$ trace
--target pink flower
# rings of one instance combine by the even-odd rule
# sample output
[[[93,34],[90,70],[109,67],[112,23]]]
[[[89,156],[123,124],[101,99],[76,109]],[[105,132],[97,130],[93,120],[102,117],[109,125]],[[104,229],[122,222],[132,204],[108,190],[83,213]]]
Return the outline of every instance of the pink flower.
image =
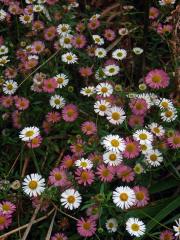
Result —
[[[10,215],[14,213],[16,209],[16,206],[12,203],[9,201],[2,201],[4,202],[0,203],[0,213],[1,213],[5,215]]]
[[[171,33],[173,30],[173,26],[169,24],[163,25],[161,23],[159,24],[158,24],[157,28],[157,32],[162,35],[167,33]]]
[[[48,200],[44,199],[43,198],[43,202],[40,196],[36,197],[34,197],[30,200],[32,200],[32,205],[34,208],[38,208],[36,207],[40,205],[41,202],[40,212],[41,211],[46,211],[50,204]]]
[[[99,164],[103,162],[103,159],[102,154],[96,153],[92,153],[88,155],[88,159],[92,161],[95,165]]]
[[[92,73],[92,68],[88,67],[81,67],[79,70],[81,76],[83,77],[87,77],[91,76],[93,72]]]
[[[110,166],[107,166],[103,164],[100,164],[97,168],[96,174],[98,175],[99,179],[103,182],[111,182],[114,176],[114,168]]]
[[[74,163],[75,159],[72,159],[74,158],[69,155],[65,155],[67,156],[64,156],[63,160],[61,162],[60,168],[63,169],[68,169],[72,167]]]
[[[145,79],[145,83],[150,87],[154,89],[165,88],[169,85],[169,77],[165,71],[161,69],[155,69],[151,71],[146,75]]]
[[[67,104],[63,109],[62,111],[62,115],[63,119],[67,122],[73,122],[77,119],[78,115],[78,109],[76,105],[72,104]]]
[[[116,171],[118,178],[119,178],[124,182],[130,182],[134,180],[135,174],[131,167],[124,165],[119,165],[118,167],[117,165]]]
[[[174,240],[175,239],[173,235],[173,232],[169,230],[165,230],[161,232],[160,236],[160,240]]]
[[[129,105],[133,113],[133,114],[138,115],[145,115],[147,111],[148,107],[147,102],[146,103],[145,99],[138,98],[136,99],[131,99]]]
[[[35,31],[39,31],[44,29],[44,23],[42,21],[38,20],[37,20],[33,22],[32,25],[32,30]]]
[[[98,206],[94,205],[92,206],[88,208],[87,208],[86,212],[87,216],[88,216],[95,219],[95,220],[99,218],[99,210]]]
[[[8,108],[10,108],[13,104],[13,96],[2,96],[0,99],[0,103],[3,107]]]
[[[88,26],[89,29],[93,30],[97,29],[100,25],[100,21],[97,19],[93,19],[89,21]]]
[[[44,51],[45,47],[44,43],[41,41],[34,41],[32,45],[32,53],[37,54],[39,54]]]
[[[138,142],[135,141],[130,139],[131,138],[126,138],[125,142],[126,146],[125,151],[124,149],[123,155],[124,157],[130,159],[134,158],[138,156],[140,152],[140,147],[138,143]]]
[[[52,5],[56,4],[58,1],[59,0],[47,0],[47,2],[46,0],[47,4]]]
[[[110,29],[105,29],[104,33],[104,37],[107,39],[105,40],[112,41],[116,38],[116,35],[114,31]]]
[[[85,29],[85,25],[83,24],[85,23],[79,22],[76,27],[76,31],[79,32],[83,32]]]
[[[56,34],[56,28],[53,26],[50,27],[44,30],[44,39],[48,41],[51,41],[55,38]]]
[[[29,100],[23,97],[17,97],[15,100],[15,106],[16,106],[18,110],[26,110],[29,106]]]
[[[43,85],[43,91],[49,93],[53,93],[57,87],[58,85],[57,81],[53,78],[49,78],[49,79],[44,80]]]
[[[4,229],[9,227],[11,225],[12,221],[11,215],[6,214],[6,215],[1,212],[0,213],[0,230],[4,230]]]
[[[54,123],[52,124],[59,122],[61,120],[61,116],[59,112],[53,111],[54,112],[49,112],[46,116],[46,120],[50,123]]]
[[[86,44],[86,37],[84,35],[80,34],[73,36],[72,41],[71,39],[72,44],[74,47],[79,49],[84,47]]]
[[[41,145],[42,141],[42,137],[40,135],[36,137],[31,140],[31,142],[28,142],[27,145],[28,148],[33,148],[31,149],[36,148],[37,148]]]
[[[171,148],[176,149],[180,148],[180,133],[178,132],[176,132],[172,135],[174,136],[169,137],[167,140],[168,143]]]
[[[38,65],[38,60],[34,59],[28,59],[30,60],[26,60],[24,63],[24,66],[25,70],[30,70]]]
[[[84,122],[81,126],[81,129],[84,134],[89,135],[96,134],[97,132],[97,128],[94,122],[90,121],[88,121]]]
[[[48,134],[51,130],[51,124],[49,122],[45,121],[44,120],[42,126],[46,134]]]
[[[79,157],[83,155],[84,153],[84,143],[82,139],[80,138],[78,138],[76,143],[72,144],[70,147],[70,148],[73,154],[74,152],[75,156],[79,156]]]
[[[6,68],[4,73],[6,78],[10,79],[14,79],[17,75],[17,70],[16,69],[11,67],[8,67]]]
[[[56,233],[56,234],[52,236],[50,240],[68,240],[67,235],[66,237],[64,233]]]
[[[136,199],[136,203],[135,203],[137,207],[143,207],[147,205],[149,200],[149,194],[147,188],[140,186],[135,186],[133,189],[135,193]]]
[[[21,112],[17,111],[13,111],[15,112],[12,112],[12,117],[13,127],[19,129],[22,127],[21,122]]]
[[[149,12],[149,19],[153,20],[157,18],[159,15],[159,10],[158,9],[154,7],[150,7]]]
[[[131,115],[129,118],[128,122],[129,126],[133,128],[138,127],[140,127],[144,125],[144,117],[139,115]]]
[[[77,169],[75,172],[76,177],[75,178],[78,182],[78,184],[81,184],[85,186],[90,185],[94,182],[94,175],[93,171],[88,169],[85,170],[81,169]]]
[[[77,230],[80,235],[84,237],[90,237],[94,235],[96,231],[96,223],[94,219],[92,218],[90,218],[86,219],[82,218],[78,220],[77,223]]]
[[[50,184],[56,186],[60,186],[60,187],[64,186],[67,180],[66,174],[65,171],[64,171],[59,168],[54,168],[50,173],[49,180]]]

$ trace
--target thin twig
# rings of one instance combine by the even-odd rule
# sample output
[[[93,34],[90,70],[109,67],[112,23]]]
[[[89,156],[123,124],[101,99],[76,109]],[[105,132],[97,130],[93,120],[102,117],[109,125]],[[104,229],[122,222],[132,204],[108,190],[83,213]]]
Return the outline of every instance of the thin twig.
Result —
[[[59,208],[52,202],[52,203],[56,209],[64,215],[65,215],[70,218],[76,221],[78,221],[78,219],[66,213]]]
[[[19,158],[21,153],[19,153],[16,158],[8,173],[7,176],[7,178],[16,164]]]
[[[51,223],[46,236],[45,240],[49,240],[51,236],[52,231],[55,218],[57,213],[57,209],[56,209],[52,218]]]

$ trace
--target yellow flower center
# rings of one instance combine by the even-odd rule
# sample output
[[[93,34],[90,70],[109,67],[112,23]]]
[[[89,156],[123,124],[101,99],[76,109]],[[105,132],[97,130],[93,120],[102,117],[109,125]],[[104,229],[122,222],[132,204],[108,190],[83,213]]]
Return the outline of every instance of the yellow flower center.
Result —
[[[109,228],[113,228],[114,224],[111,222],[108,224]]]
[[[56,180],[61,180],[62,179],[62,175],[58,172],[57,173],[56,172],[54,176]]]
[[[8,84],[7,87],[8,90],[13,90],[13,85],[12,84]]]
[[[152,161],[156,161],[157,159],[157,155],[156,154],[152,154],[150,157],[151,162]]]
[[[100,111],[106,111],[106,109],[107,109],[105,105],[100,105],[99,108]]]
[[[7,204],[3,204],[2,209],[5,211],[9,211],[10,210],[10,206]]]
[[[37,181],[33,180],[31,180],[28,185],[31,190],[32,188],[32,190],[36,189],[38,185]]]
[[[147,135],[145,133],[141,133],[139,136],[140,139],[142,140],[146,140],[147,139]]]
[[[57,82],[60,84],[62,84],[64,81],[64,79],[62,78],[57,78]]]
[[[147,150],[147,146],[146,145],[142,145],[140,146],[142,151],[146,151]]]
[[[179,136],[175,136],[174,138],[173,136],[173,143],[177,145],[180,144],[180,137]]]
[[[69,38],[65,38],[64,41],[65,44],[69,44],[70,43],[70,39]]]
[[[139,227],[140,228],[138,224],[134,223],[131,225],[131,229],[134,231],[139,231]]]
[[[115,71],[115,69],[114,68],[110,68],[109,71],[110,73],[114,73]]]
[[[34,131],[32,130],[30,130],[26,132],[25,135],[27,137],[32,137],[34,135]]]
[[[81,162],[80,166],[81,164],[81,167],[87,167],[87,163],[85,162]]]
[[[127,193],[121,193],[119,196],[120,200],[125,202],[126,201],[128,200],[128,196]]]
[[[66,57],[68,61],[71,61],[73,59],[71,55],[70,55]]]
[[[114,147],[118,147],[120,144],[118,140],[114,139],[112,140],[111,141],[111,145]]]
[[[59,105],[61,101],[59,99],[55,99],[54,102],[55,104]]]
[[[115,120],[119,120],[120,118],[120,113],[118,112],[113,112],[112,115],[112,119]]]
[[[137,110],[142,110],[143,108],[143,104],[141,103],[136,103],[136,105],[135,106]]]
[[[102,174],[104,177],[108,177],[109,175],[109,170],[108,169],[104,169],[102,172]]]
[[[168,108],[168,102],[162,102],[161,105],[162,107],[167,108]]]
[[[70,195],[70,197],[69,195],[67,199],[68,203],[73,204],[75,201],[75,197],[72,195]]]
[[[152,77],[152,81],[155,83],[160,83],[161,81],[161,76],[159,75],[155,75]]]
[[[107,93],[108,92],[108,88],[106,87],[102,87],[101,90],[102,93]]]
[[[83,227],[85,230],[89,230],[91,226],[92,225],[88,222],[84,222],[86,223],[83,223]]]
[[[5,222],[5,217],[4,216],[0,216],[0,225],[3,225]]]
[[[166,117],[171,117],[173,115],[172,111],[166,111],[165,114]]]
[[[111,161],[115,161],[116,159],[116,154],[111,154],[110,153],[109,158]]]
[[[156,128],[153,128],[153,132],[158,134],[159,132],[160,134],[160,129],[158,127],[154,127]]]
[[[135,151],[135,145],[133,143],[129,143],[126,145],[126,149],[125,150],[131,153]]]
[[[136,195],[136,199],[140,201],[142,201],[144,198],[144,194],[141,190],[140,192],[137,192]]]

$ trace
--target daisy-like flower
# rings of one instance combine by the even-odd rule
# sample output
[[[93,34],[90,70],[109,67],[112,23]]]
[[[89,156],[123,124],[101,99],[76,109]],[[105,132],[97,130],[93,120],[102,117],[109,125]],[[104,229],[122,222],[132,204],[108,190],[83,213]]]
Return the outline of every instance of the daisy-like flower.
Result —
[[[109,152],[105,152],[103,155],[103,161],[110,166],[118,166],[122,161],[122,155],[119,153],[118,153],[111,151],[107,151]]]
[[[105,116],[107,112],[110,108],[111,106],[109,102],[105,100],[99,100],[101,101],[96,101],[94,105],[94,110],[97,114],[101,116]]]
[[[90,237],[94,235],[96,231],[96,223],[94,218],[91,217],[87,219],[81,218],[81,219],[77,221],[77,230],[80,235],[81,236],[87,238],[85,237]]]
[[[8,49],[5,45],[1,45],[0,48],[0,55],[4,55],[8,53]]]
[[[95,52],[95,56],[99,58],[103,58],[107,55],[107,51],[103,48],[96,48]]]
[[[19,137],[20,139],[21,137],[21,140],[26,142],[30,141],[39,135],[40,135],[40,131],[39,128],[38,128],[34,126],[30,127],[26,127],[22,130],[21,131]]]
[[[165,122],[170,122],[174,121],[177,117],[177,110],[174,108],[170,109],[168,109],[162,112],[161,113],[160,115],[162,120]]]
[[[31,141],[27,142],[27,147],[30,148],[37,148],[41,145],[42,141],[42,138],[39,134],[38,136],[32,139]]]
[[[69,24],[59,24],[57,27],[57,33],[60,35],[65,35],[71,31],[71,28]]]
[[[96,93],[101,96],[106,97],[107,97],[111,96],[113,92],[113,88],[112,85],[106,82],[105,82],[98,84],[96,87]]]
[[[72,37],[74,37],[70,34],[66,34],[62,36],[61,35],[59,42],[61,47],[64,48],[68,49],[72,48],[72,43],[71,45]]]
[[[148,108],[148,106],[145,99],[139,98],[133,98],[132,100],[131,98],[129,105],[133,113],[133,114],[138,115],[145,115]]]
[[[59,168],[54,168],[50,173],[49,180],[50,184],[51,184],[55,186],[62,186],[60,187],[64,186],[67,180],[66,174],[65,171],[64,171]]]
[[[65,103],[65,99],[59,95],[54,95],[53,97],[52,95],[49,102],[51,107],[54,108],[59,109],[64,107]]]
[[[72,104],[68,104],[63,108],[62,113],[62,115],[63,119],[67,122],[74,122],[78,117],[78,109],[76,105]]]
[[[10,61],[8,58],[8,56],[3,56],[1,57],[0,58],[0,66],[3,66]]]
[[[44,8],[45,7],[41,4],[35,4],[33,7],[33,11],[36,12],[42,12]]]
[[[139,47],[135,47],[134,46],[133,51],[136,55],[139,55],[143,53],[143,49]]]
[[[141,144],[151,144],[151,143],[153,140],[153,135],[149,132],[148,131],[143,129],[144,130],[138,130],[133,134],[133,138]]]
[[[7,12],[6,12],[2,9],[0,9],[0,21],[2,21],[6,18],[7,14]]]
[[[78,184],[81,184],[85,186],[90,185],[94,182],[94,174],[92,170],[91,169],[87,169],[83,170],[81,167],[81,169],[77,169],[75,173],[76,177],[74,178],[77,180]]]
[[[117,231],[118,225],[118,223],[116,219],[115,218],[111,218],[107,220],[105,226],[106,224],[106,227],[108,231],[108,232],[112,233]]]
[[[72,64],[77,63],[78,57],[74,54],[72,52],[68,52],[66,53],[61,56],[61,60],[66,63],[68,64]]]
[[[113,151],[117,153],[121,152],[125,150],[125,143],[124,139],[119,137],[118,135],[114,135],[110,134],[110,135],[105,136],[102,141],[102,145],[107,149],[105,150],[112,151]]]
[[[107,120],[108,118],[109,122],[115,125],[118,125],[123,123],[126,117],[125,114],[124,110],[120,107],[115,106],[111,108],[107,111],[106,116],[107,114]]]
[[[177,237],[180,237],[180,218],[174,222],[176,223],[175,227],[174,225],[173,228],[175,232],[175,236]]]
[[[137,218],[129,218],[126,223],[126,229],[128,233],[132,236],[140,237],[141,236],[145,234],[146,228],[143,222]]]
[[[94,35],[92,36],[95,44],[99,45],[103,45],[104,44],[104,40],[101,36],[97,35]]]
[[[4,82],[3,87],[3,92],[8,95],[13,95],[16,91],[18,87],[18,85],[16,81],[12,80],[8,80]]]
[[[171,148],[176,149],[180,148],[180,133],[179,132],[175,132],[172,136],[167,139],[167,141]]]
[[[119,66],[115,65],[116,64],[113,64],[105,66],[104,71],[105,75],[108,76],[114,76],[118,74],[120,70]]]
[[[0,213],[0,231],[4,230],[4,229],[9,227],[11,225],[12,221],[12,216],[10,215],[6,215],[1,212]]]
[[[100,68],[96,71],[95,75],[95,79],[97,79],[99,81],[103,80],[107,77],[106,76],[104,72],[104,69]]]
[[[23,14],[25,15],[20,15],[19,19],[21,23],[26,24],[28,24],[32,22],[33,20],[33,14],[29,15],[31,14]]]
[[[147,152],[145,157],[145,161],[151,166],[156,167],[160,166],[160,165],[163,160],[163,158],[161,152],[160,152],[156,149],[154,150],[152,150]]]
[[[138,143],[138,142],[132,140],[128,138],[126,138],[125,142],[126,146],[124,151],[123,154],[124,157],[130,159],[134,158],[138,156],[140,152],[140,147]]]
[[[97,133],[97,128],[95,123],[91,121],[86,121],[81,125],[81,129],[83,133],[87,135],[87,136],[92,135]]]
[[[152,133],[158,137],[160,137],[164,136],[165,132],[165,131],[162,125],[160,125],[158,124],[154,122],[148,125],[148,126]]]
[[[57,75],[53,78],[56,80],[56,81],[58,85],[57,88],[62,88],[66,86],[68,84],[69,80],[67,76],[68,75],[66,75],[62,73]]]
[[[96,173],[101,181],[104,182],[111,182],[114,176],[114,168],[110,166],[105,166],[104,164],[100,164],[97,168],[97,172]]]
[[[95,87],[93,86],[87,86],[89,87],[82,88],[80,92],[82,95],[87,96],[89,97],[95,93]]]
[[[126,59],[127,53],[125,49],[116,49],[116,50],[112,52],[112,57],[117,60],[123,60],[125,57]]]
[[[50,240],[68,240],[67,236],[63,233],[57,233],[53,235]]]
[[[42,194],[45,189],[45,179],[40,175],[36,173],[32,173],[32,174],[26,176],[23,181],[22,183],[22,187],[24,192],[31,197],[37,197],[37,196]]]
[[[162,6],[171,5],[175,4],[176,0],[159,0],[159,4]]]
[[[160,235],[160,240],[174,240],[174,236],[172,231],[168,230],[164,230],[166,231],[162,231]]]
[[[155,69],[151,71],[146,75],[145,79],[145,83],[150,87],[154,89],[165,88],[169,85],[169,77],[165,71],[161,69]]]
[[[169,99],[163,98],[161,99],[159,100],[161,101],[157,101],[157,106],[160,107],[161,110],[165,110],[172,109],[174,108],[173,104]]]
[[[118,207],[120,207],[122,209],[128,209],[132,207],[135,203],[135,196],[134,189],[133,191],[130,187],[126,186],[125,187],[121,186],[119,187],[117,187],[113,192],[113,196],[112,196],[114,204]]]
[[[92,162],[88,159],[82,158],[75,161],[75,166],[76,166],[83,169],[91,169],[93,166]]]
[[[140,144],[140,149],[143,154],[145,154],[153,149],[153,148],[152,144],[146,143],[142,143],[144,144]]]
[[[121,164],[123,165],[119,165],[116,169],[116,173],[118,178],[119,178],[124,182],[132,182],[134,180],[135,174],[132,168],[128,166]]]
[[[149,200],[149,194],[147,188],[140,186],[135,186],[133,189],[135,193],[136,199],[136,206],[139,207],[143,207],[147,205]]]
[[[60,200],[62,205],[66,208],[72,210],[78,208],[80,206],[82,199],[82,198],[78,191],[77,191],[73,189],[69,189],[65,190],[61,195],[61,199]]]
[[[9,215],[13,214],[16,209],[16,206],[12,203],[9,201],[2,201],[4,202],[0,203],[0,212],[4,214],[5,215],[11,214]]]

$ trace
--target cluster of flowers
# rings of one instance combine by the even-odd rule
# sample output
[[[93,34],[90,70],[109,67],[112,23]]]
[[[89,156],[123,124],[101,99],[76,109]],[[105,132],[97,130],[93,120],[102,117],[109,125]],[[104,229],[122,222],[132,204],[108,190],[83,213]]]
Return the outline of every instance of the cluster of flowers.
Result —
[[[18,23],[27,33],[28,41],[22,40],[17,48],[9,43],[4,37],[0,35],[0,67],[3,67],[3,73],[1,77],[1,89],[0,104],[3,110],[2,119],[11,122],[16,131],[17,138],[23,148],[32,150],[35,155],[41,147],[48,145],[47,139],[60,132],[66,126],[73,130],[76,136],[66,140],[65,154],[58,164],[51,164],[52,170],[46,169],[43,177],[40,173],[27,174],[22,182],[22,190],[32,201],[33,206],[37,206],[41,197],[44,204],[42,210],[46,211],[50,204],[46,194],[53,188],[57,188],[59,195],[58,200],[60,207],[77,215],[76,222],[77,231],[81,237],[90,237],[96,234],[101,226],[98,222],[103,215],[101,204],[105,203],[114,210],[123,214],[130,209],[144,208],[150,201],[150,194],[142,179],[146,174],[153,173],[154,168],[161,167],[166,160],[166,152],[177,151],[180,147],[180,133],[177,129],[178,117],[178,111],[172,99],[166,98],[164,92],[172,83],[171,75],[163,67],[149,68],[139,85],[139,89],[135,92],[127,89],[127,84],[119,79],[129,80],[126,68],[130,59],[139,58],[144,51],[136,42],[130,49],[123,47],[123,41],[133,30],[122,27],[116,29],[104,28],[101,22],[101,14],[96,14],[85,20],[75,20],[75,10],[78,6],[77,1],[69,1],[68,5],[62,5],[62,13],[66,13],[74,23],[70,24],[68,20],[61,20],[62,16],[55,14],[55,22],[51,18],[51,6],[58,5],[58,0],[25,0],[23,7],[18,1],[0,0],[7,10],[0,9],[0,22],[12,25],[14,14]],[[120,224],[119,219],[108,213],[105,217],[104,227],[111,234],[118,232],[122,224],[131,236],[138,237],[146,235],[146,226],[142,219],[126,216],[124,222]],[[7,201],[3,201],[0,205],[0,231],[11,224],[12,215],[15,210],[15,205]],[[174,228],[175,234],[171,231],[165,231],[161,233],[160,240],[174,239],[174,235],[180,237],[180,221]],[[162,11],[152,6],[148,17],[152,20],[156,20]],[[156,31],[161,34],[173,31],[171,26],[159,24]],[[158,4],[162,7],[168,7],[174,4],[175,0],[160,0]],[[57,233],[50,238],[56,240],[60,239],[67,240],[66,233]],[[110,195],[103,192],[99,194],[99,186],[106,187]],[[82,206],[82,210],[86,209],[85,217],[75,211]],[[15,51],[16,60],[13,64],[13,57],[8,53]],[[36,106],[39,112],[36,119]],[[137,178],[142,175],[141,181]],[[49,64],[48,69],[45,64]]]

